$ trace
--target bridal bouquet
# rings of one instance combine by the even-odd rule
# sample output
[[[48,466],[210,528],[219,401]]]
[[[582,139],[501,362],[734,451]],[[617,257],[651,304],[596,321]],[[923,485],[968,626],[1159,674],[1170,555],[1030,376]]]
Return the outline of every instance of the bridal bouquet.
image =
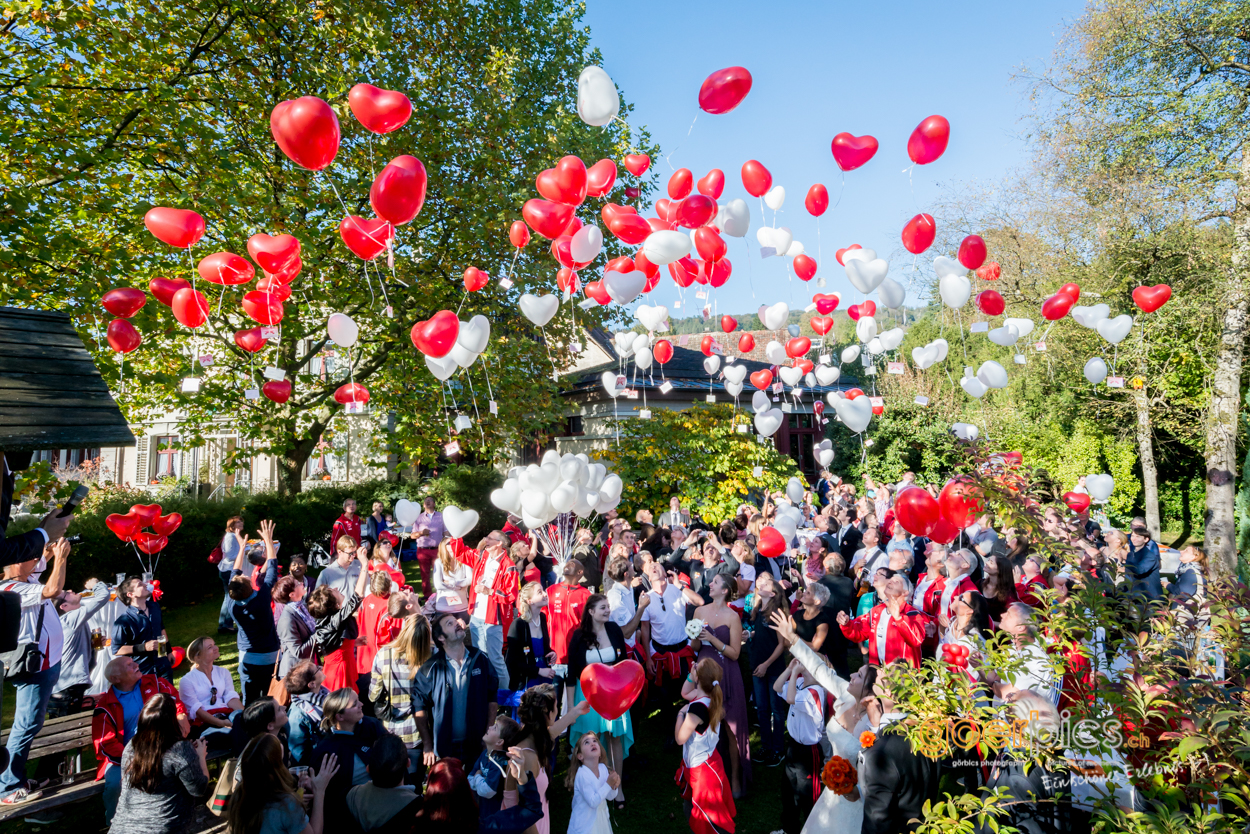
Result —
[[[839,756],[832,756],[822,770],[821,778],[824,785],[838,795],[845,796],[851,793],[857,787],[858,775],[854,766],[844,758]]]
[[[702,620],[696,618],[687,622],[685,626],[685,631],[688,639],[693,640],[698,638],[707,624]]]

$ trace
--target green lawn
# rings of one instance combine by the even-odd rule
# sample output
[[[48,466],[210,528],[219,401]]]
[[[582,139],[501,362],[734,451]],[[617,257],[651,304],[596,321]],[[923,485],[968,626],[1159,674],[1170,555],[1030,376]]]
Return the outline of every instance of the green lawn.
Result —
[[[671,730],[654,713],[635,727],[635,742],[626,771],[625,793],[628,805],[622,815],[612,809],[614,828],[619,832],[646,832],[650,834],[681,834],[690,831],[673,777],[681,761],[678,750],[662,750]],[[737,803],[737,831],[766,834],[779,828],[784,777],[782,767],[766,768],[755,765],[753,783],[744,798]],[[215,635],[220,598],[215,595],[203,602],[165,610],[166,627],[173,645],[185,646],[198,636],[210,635],[216,638],[221,651],[220,665],[235,667],[238,659],[236,642],[232,637]],[[35,825],[25,822],[11,822],[4,825],[5,833],[36,830],[53,834],[82,834],[103,829],[103,805],[98,798],[67,808],[65,818],[49,825]],[[564,746],[548,791],[552,834],[566,832],[572,803],[571,793],[563,787],[567,768],[567,745]],[[403,566],[414,587],[419,585],[419,573],[414,561]],[[12,706],[12,688],[6,687],[4,720],[7,727]],[[758,732],[752,732],[752,751],[761,751]],[[175,679],[190,670],[189,662],[175,671]]]

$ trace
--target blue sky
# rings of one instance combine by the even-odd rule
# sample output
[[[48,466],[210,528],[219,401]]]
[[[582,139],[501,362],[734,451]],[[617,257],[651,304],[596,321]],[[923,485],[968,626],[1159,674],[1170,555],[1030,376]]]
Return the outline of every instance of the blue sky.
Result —
[[[726,172],[723,201],[743,196],[752,208],[752,228],[746,239],[728,239],[734,276],[713,295],[719,312],[752,312],[759,304],[786,301],[801,309],[817,289],[794,278],[787,258],[758,259],[759,201],[746,195],[739,173],[743,162],[753,158],[763,163],[788,194],[775,225],[789,227],[814,258],[818,247],[817,222],[802,206],[809,185],[821,181],[836,201],[842,176],[829,151],[832,137],[842,131],[876,136],[881,148],[869,164],[847,174],[841,198],[819,221],[819,273],[847,304],[862,300],[834,258],[834,250],[856,242],[892,260],[891,275],[906,285],[913,257],[902,249],[898,236],[907,219],[930,208],[943,189],[974,180],[993,181],[1027,161],[1027,88],[1011,76],[1023,65],[1037,68],[1049,61],[1064,25],[1084,11],[1080,0],[1038,0],[1034,2],[716,3],[588,0],[585,20],[607,70],[634,108],[630,124],[647,128],[671,159],[652,162],[661,173],[661,193],[672,168],[690,167],[696,179],[715,166]],[[746,66],[754,77],[752,92],[734,112],[717,116],[702,113],[697,106],[698,87],[710,72],[732,65]],[[931,114],[941,114],[951,121],[951,142],[942,159],[907,173],[906,141],[914,126]],[[669,304],[679,299],[678,288],[666,274],[647,302]],[[703,304],[692,297],[697,286],[684,291],[686,301],[673,317],[689,316]],[[753,246],[749,265],[744,244]],[[932,249],[921,258],[945,254]]]

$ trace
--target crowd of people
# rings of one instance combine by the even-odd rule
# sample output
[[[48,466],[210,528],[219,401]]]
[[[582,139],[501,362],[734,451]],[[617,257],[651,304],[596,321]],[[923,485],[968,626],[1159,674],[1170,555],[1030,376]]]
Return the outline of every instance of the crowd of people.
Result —
[[[1045,510],[1044,534],[1083,553],[1079,567],[1051,563],[1028,536],[982,515],[947,544],[909,535],[894,518],[894,499],[904,489],[929,489],[908,473],[896,486],[865,479],[862,490],[824,472],[802,503],[803,522],[784,553],[768,558],[757,548],[784,495],[767,493],[720,525],[709,525],[675,498],[658,517],[642,509],[630,521],[610,512],[596,529],[579,529],[571,556],[561,561],[515,518],[471,544],[449,537],[432,499],[414,525],[399,532],[380,501],[363,520],[350,500],[333,526],[334,559],[314,577],[299,554],[280,566],[273,522],[261,521],[256,543],[245,539],[242,518],[230,519],[219,547],[223,596],[218,631],[238,640],[238,668],[222,667],[214,637],[201,635],[185,649],[190,668],[175,687],[166,631],[148,576],[87,583],[81,595],[64,587],[70,546],[57,529],[44,533],[45,547],[6,567],[2,586],[22,596],[21,643],[37,646],[34,667],[16,674],[17,699],[0,786],[0,804],[16,805],[39,797],[41,780],[27,778],[26,754],[46,715],[94,710],[92,732],[108,823],[115,832],[177,832],[201,805],[227,820],[230,833],[439,831],[550,832],[548,792],[561,744],[567,752],[572,834],[607,834],[626,803],[629,761],[642,720],[658,713],[692,832],[734,832],[738,802],[751,800],[757,768],[783,768],[785,786],[776,826],[786,833],[912,831],[946,771],[969,792],[988,785],[1022,792],[1008,819],[1037,831],[1083,830],[1079,802],[1049,803],[1060,791],[1005,766],[965,767],[928,757],[887,728],[908,718],[892,697],[901,671],[962,646],[972,658],[968,673],[1004,713],[1052,727],[1094,674],[1113,676],[1123,669],[1098,646],[1060,671],[1053,658],[1069,648],[1047,634],[1044,601],[1095,581],[1139,604],[1200,610],[1206,589],[1205,557],[1195,545],[1182,550],[1177,574],[1164,590],[1159,547],[1140,518],[1125,531],[1108,529],[1059,507]],[[628,712],[609,720],[584,697],[583,670],[628,661],[642,664],[647,685]],[[1000,670],[982,660],[995,633],[1005,634],[1017,661]],[[89,618],[113,598],[123,603],[107,635],[91,632]],[[91,695],[91,663],[102,644],[111,646],[103,691]],[[417,560],[421,579],[413,588],[401,570],[401,544]]]

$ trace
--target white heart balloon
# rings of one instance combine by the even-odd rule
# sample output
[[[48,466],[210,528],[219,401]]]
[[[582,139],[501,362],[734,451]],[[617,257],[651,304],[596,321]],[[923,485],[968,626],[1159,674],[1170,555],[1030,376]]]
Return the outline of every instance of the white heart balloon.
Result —
[[[779,255],[784,255],[788,250],[793,240],[793,236],[791,230],[787,227],[781,227],[772,229],[772,244]]]
[[[848,364],[853,362],[860,357],[861,349],[859,345],[852,345],[843,349],[840,355],[841,363]]]
[[[330,339],[337,345],[345,348],[353,346],[358,339],[359,329],[354,320],[344,313],[332,313],[327,322],[327,329]]]
[[[778,507],[778,511],[774,519],[772,526],[784,539],[788,543],[793,541],[797,532],[797,523],[793,517],[787,514],[782,513]]]
[[[1088,329],[1095,329],[1099,321],[1110,317],[1110,307],[1106,304],[1097,304],[1090,306],[1076,306],[1071,309],[1070,315],[1080,325]]]
[[[742,238],[748,233],[750,222],[750,212],[749,207],[743,199],[737,198],[721,206],[715,223],[725,234],[735,237]]]
[[[614,336],[614,341],[618,354],[623,358],[628,358],[633,349],[634,344],[640,334],[637,334],[631,331],[618,331]]]
[[[818,383],[817,379],[814,373],[808,371],[803,378],[804,382],[808,388],[812,388],[816,387]]]
[[[876,289],[884,282],[888,275],[889,263],[883,259],[865,260],[861,258],[849,259],[844,252],[845,271],[850,282],[862,293],[870,293]]]
[[[790,366],[783,366],[779,368],[779,374],[784,383],[791,388],[795,387],[802,380],[803,374],[802,368]]]
[[[1107,341],[1112,344],[1118,344],[1128,335],[1134,323],[1132,315],[1123,314],[1114,318],[1099,321],[1096,326],[1097,332]]]
[[[756,238],[761,248],[775,248],[773,242],[773,228],[768,226],[763,226],[757,229]]]
[[[573,261],[580,263],[588,263],[594,260],[602,249],[603,243],[603,235],[596,225],[583,225],[574,235],[570,243],[570,251]]]
[[[709,375],[713,375],[719,370],[721,362],[721,357],[718,355],[707,356],[703,361],[703,366],[705,370]]]
[[[939,256],[935,258],[933,263],[935,272],[939,279],[949,276],[956,276],[965,277],[968,270],[957,261],[943,256]]]
[[[606,273],[603,279],[603,285],[610,297],[619,304],[628,304],[637,298],[642,292],[645,286],[647,278],[644,272],[637,270],[632,270],[624,273],[613,270]]]
[[[466,510],[450,505],[441,509],[445,530],[454,539],[461,539],[476,526],[479,520],[479,513],[473,509]]]
[[[830,391],[826,396],[827,401],[831,407],[832,407],[836,410],[840,401],[845,399],[845,395],[840,391]]]
[[[779,409],[771,408],[764,411],[755,413],[754,424],[758,434],[765,437],[771,437],[781,426],[785,418],[785,414]]]
[[[1092,384],[1096,385],[1102,382],[1108,376],[1108,368],[1104,360],[1100,357],[1093,357],[1085,363],[1083,370],[1084,377]]]
[[[925,370],[932,366],[936,361],[936,350],[930,345],[913,348],[911,354],[914,364],[921,370]]]
[[[520,507],[520,496],[521,492],[517,478],[507,478],[501,487],[492,491],[490,495],[491,504],[508,513],[516,513]]]
[[[772,210],[777,211],[781,209],[785,201],[786,193],[783,186],[778,185],[769,190],[763,197],[765,204]]]
[[[766,330],[778,330],[783,328],[787,323],[789,316],[789,308],[787,304],[783,302],[779,302],[769,306],[762,306],[759,311],[759,317]]]
[[[643,347],[635,350],[634,361],[637,368],[644,371],[650,368],[653,362],[653,353],[651,348],[647,347]]]
[[[777,341],[773,340],[768,343],[765,348],[765,355],[770,363],[779,365],[785,362],[788,357],[784,347]]]
[[[562,458],[560,465],[560,475],[563,480],[579,483],[583,480],[587,466],[585,462],[573,455],[569,455]]]
[[[537,296],[525,292],[520,298],[518,304],[523,315],[537,326],[542,327],[549,323],[559,309],[559,298],[552,294]]]
[[[1004,319],[1004,325],[1008,325],[1014,327],[1018,332],[1020,338],[1024,338],[1032,332],[1035,326],[1034,320],[1027,318],[1017,318],[1013,317]]]
[[[900,328],[896,327],[879,334],[879,338],[883,347],[887,351],[897,348],[901,343],[905,337],[905,332]]]
[[[755,412],[759,413],[768,410],[771,406],[770,400],[768,396],[764,391],[756,390],[752,396],[752,407]]]
[[[865,352],[871,356],[880,355],[886,351],[880,338],[875,337],[864,345]]]
[[[945,339],[939,338],[930,343],[930,346],[934,347],[937,351],[937,356],[936,361],[941,362],[946,359],[949,351],[949,344]]]
[[[999,346],[1010,346],[1015,344],[1019,338],[1019,333],[1016,328],[1008,324],[1003,326],[989,331],[987,335],[990,341]]]
[[[904,287],[892,278],[886,277],[878,287],[878,296],[882,303],[887,309],[896,310],[902,307],[905,301],[906,291]]]
[[[843,253],[843,264],[853,260],[866,261],[876,260],[876,254],[874,250],[865,248],[848,250]]]
[[[747,374],[748,370],[747,366],[743,365],[727,365],[724,370],[723,373],[726,380],[739,384],[743,383]]]
[[[948,275],[940,280],[939,287],[939,293],[944,304],[953,309],[962,308],[967,302],[971,294],[971,283],[963,274],[958,275]]]
[[[988,390],[987,386],[975,376],[966,376],[960,380],[960,384],[967,394],[975,398],[981,398]]]
[[[983,363],[978,370],[977,374],[977,378],[989,388],[1001,389],[1007,387],[1008,383],[1008,376],[1006,371],[1000,363],[990,360]]]
[[[862,433],[868,426],[872,417],[872,406],[867,396],[861,396],[854,399],[843,399],[839,401],[840,405],[834,408],[843,422],[853,433]]]
[[[739,397],[743,390],[743,383],[730,381],[727,380],[724,384],[725,391],[736,399]]]
[[[819,449],[816,453],[817,460],[822,467],[828,467],[833,462],[835,454],[832,449]]]
[[[784,254],[785,256],[793,258],[805,253],[805,247],[800,241],[794,240]]]
[[[594,512],[594,506],[597,501],[597,494],[591,493],[583,488],[579,488],[577,497],[572,510],[579,518],[585,518]],[[594,497],[593,501],[590,499]]]
[[[796,477],[792,476],[788,481],[786,487],[786,494],[793,503],[801,503],[806,489],[802,482]]]
[[[599,490],[601,497],[619,498],[623,491],[623,482],[620,476],[615,473],[609,473],[605,478]]]
[[[643,249],[648,261],[654,264],[662,266],[676,261],[690,253],[692,244],[689,236],[674,230],[659,230],[651,233],[644,242]]]
[[[558,467],[563,458],[555,449],[549,449],[544,452],[540,460],[540,465],[545,465],[550,464]]]
[[[861,343],[866,343],[872,340],[877,334],[877,324],[874,318],[865,316],[859,319],[856,323],[856,335]]]
[[[438,359],[426,355],[424,358],[426,366],[435,377],[441,381],[445,381],[459,369],[457,362],[449,355],[445,357]]]
[[[615,85],[609,75],[599,66],[588,66],[579,74],[578,83],[577,110],[580,118],[588,125],[600,127],[610,124],[618,115],[620,105],[619,94]]]
[[[827,386],[833,384],[840,376],[840,368],[827,365],[818,365],[813,371],[818,383],[822,386]]]
[[[543,519],[550,509],[548,494],[538,489],[530,489],[521,494],[521,506],[524,512],[537,519]]]
[[[552,492],[549,499],[552,509],[557,513],[564,513],[572,511],[577,502],[580,492],[576,484],[567,481],[558,485]]]
[[[396,503],[393,510],[393,516],[397,524],[402,527],[410,526],[415,523],[422,510],[420,503],[410,501],[406,499],[399,499]]]
[[[622,390],[617,386],[618,380],[618,374],[614,371],[604,371],[601,376],[601,382],[606,393],[614,399],[622,394]]]
[[[660,331],[669,318],[668,308],[662,305],[651,306],[647,305],[640,305],[635,311],[635,316],[648,331],[655,332]]]
[[[597,493],[604,481],[607,475],[607,469],[603,464],[597,463],[590,463],[588,466],[589,476],[585,486],[589,491]]]
[[[1108,474],[1091,474],[1086,476],[1086,486],[1092,499],[1099,502],[1104,502],[1109,498],[1114,489],[1114,478]]]
[[[979,436],[979,430],[977,426],[965,423],[954,423],[951,427],[952,431],[959,439],[967,441],[976,440]]]

